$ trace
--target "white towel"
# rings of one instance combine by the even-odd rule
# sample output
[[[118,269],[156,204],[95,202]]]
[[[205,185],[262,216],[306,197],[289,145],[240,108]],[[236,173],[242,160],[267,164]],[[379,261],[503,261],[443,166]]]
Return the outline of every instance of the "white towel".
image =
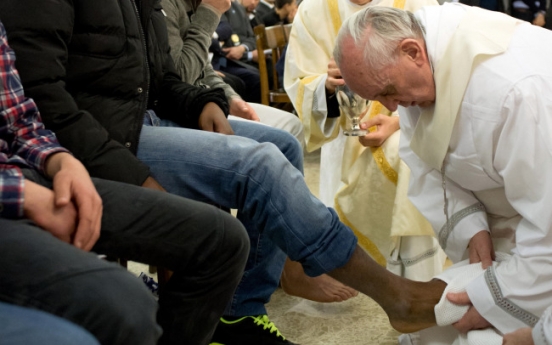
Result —
[[[459,306],[450,302],[445,296],[450,292],[458,293],[466,291],[466,286],[473,280],[484,273],[480,263],[476,264],[469,264],[468,259],[452,266],[444,272],[436,277],[448,283],[439,302],[435,307],[435,313],[438,326],[447,326],[459,321],[468,310],[469,306]],[[466,334],[459,334],[453,345],[502,345],[502,336],[493,328],[482,330],[475,330],[471,331]],[[497,253],[496,257],[497,261],[492,263],[494,267],[501,261],[509,256],[503,253]]]

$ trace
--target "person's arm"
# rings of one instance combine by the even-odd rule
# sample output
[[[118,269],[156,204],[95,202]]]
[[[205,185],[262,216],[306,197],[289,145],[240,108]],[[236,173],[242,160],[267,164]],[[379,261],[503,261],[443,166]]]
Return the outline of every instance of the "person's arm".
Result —
[[[206,0],[201,3],[191,18],[188,18],[187,9],[192,6],[189,1],[171,0],[163,0],[162,4],[167,15],[166,19],[172,58],[178,72],[184,81],[190,84],[200,84],[207,85],[212,88],[223,88],[228,100],[234,97],[239,97],[236,92],[217,75],[210,64],[208,56],[213,34],[217,28],[222,13],[226,11],[230,5],[230,0]]]
[[[164,73],[160,86],[154,85],[155,88],[159,87],[156,93],[159,96],[157,104],[150,104],[157,115],[161,118],[170,120],[184,127],[196,129],[201,129],[210,128],[217,129],[228,128],[221,122],[227,122],[226,117],[228,113],[228,103],[223,90],[195,86],[182,81],[180,76],[175,67],[170,54],[171,49],[168,43],[167,28],[165,17],[159,10],[152,14],[153,32],[150,31],[150,35],[156,35],[153,39],[158,46],[149,49],[157,49],[162,56],[162,69]],[[206,118],[201,118],[209,113],[208,118],[217,122],[206,125]],[[218,107],[217,111],[211,113],[204,111],[207,109],[215,110],[213,106],[207,106],[212,103]],[[231,134],[226,131],[221,132]]]
[[[211,64],[209,64],[204,68],[203,78],[197,80],[197,83],[204,84],[202,85],[207,85],[211,88],[223,88],[224,92],[229,103],[231,103],[231,99],[236,98],[241,98],[235,90],[221,78],[213,68]]]
[[[229,1],[225,0],[217,1],[221,3],[220,9],[211,5],[205,1],[201,3],[190,19],[186,10],[191,7],[190,1],[174,0],[163,0],[162,5],[167,15],[166,19],[171,53],[176,69],[184,81],[190,84],[195,84],[198,79],[202,77],[205,69],[209,64],[208,51],[212,40],[212,36],[216,29],[220,20],[220,17],[227,7],[222,5],[228,3],[229,7]]]
[[[15,54],[8,44],[4,26],[0,23],[0,73],[2,84],[0,88],[0,145],[7,144],[2,149],[2,155],[0,155],[0,217],[5,218],[21,218],[24,214],[23,207],[25,199],[24,195],[25,181],[20,167],[24,166],[46,174],[46,161],[52,154],[68,151],[59,145],[55,136],[52,132],[44,129],[39,113],[33,100],[26,98],[21,83],[18,73],[14,66]]]
[[[89,112],[81,110],[66,87],[67,83],[66,77],[67,73],[69,54],[75,21],[72,2],[68,0],[51,1],[31,0],[25,1],[8,0],[0,2],[0,13],[11,13],[2,17],[12,48],[17,52],[17,66],[27,95],[35,100],[40,110],[46,127],[55,132],[60,143],[71,151],[77,158],[83,162],[92,175],[138,185],[142,183],[149,174],[149,169],[135,157],[133,153],[121,144],[111,139],[108,133],[98,121]]]
[[[44,128],[34,101],[25,97],[17,71],[14,66],[15,55],[7,43],[4,27],[0,23],[0,74],[3,87],[0,90],[0,143],[5,143],[7,147],[3,148],[3,161],[0,165],[0,215],[5,218],[20,218],[24,216],[30,219],[36,224],[66,242],[75,244],[79,248],[89,251],[99,236],[102,211],[102,204],[86,170],[78,161],[59,145],[53,133]],[[33,169],[52,179],[54,189],[50,190],[24,178],[19,165]]]
[[[552,88],[545,78],[539,76],[531,78],[526,78],[516,84],[503,103],[501,116],[505,121],[497,138],[493,158],[493,165],[503,180],[507,200],[521,217],[515,229],[515,248],[510,259],[497,264],[496,270],[489,268],[484,275],[471,282],[466,288],[472,303],[482,316],[500,331],[505,332],[516,328],[535,325],[546,306],[552,305],[552,270],[547,269],[552,266],[552,214],[549,209],[552,199],[552,181],[542,174],[552,170],[552,139],[549,134],[552,130],[552,120],[547,116],[552,110],[552,101],[546,96],[552,92]]]
[[[440,171],[434,170],[419,158],[410,148],[410,143],[419,114],[419,108],[399,108],[400,116],[399,115],[401,133],[399,153],[400,157],[409,167],[411,171],[409,184],[408,197],[425,218],[431,223],[441,246],[453,263],[466,259],[468,254],[467,249],[471,239],[481,231],[489,231],[489,227],[485,208],[475,197],[472,192],[463,188],[445,176],[445,182],[447,194],[449,223],[447,224],[444,208],[443,178]]]

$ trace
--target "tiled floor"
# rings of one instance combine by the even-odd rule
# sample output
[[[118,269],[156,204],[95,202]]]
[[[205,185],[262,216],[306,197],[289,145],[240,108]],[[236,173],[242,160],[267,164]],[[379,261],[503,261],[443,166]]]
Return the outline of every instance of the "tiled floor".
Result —
[[[285,336],[292,341],[302,345],[396,345],[399,334],[391,328],[386,316],[380,307],[368,297],[361,295],[345,302],[326,304],[307,301],[300,298],[290,296],[278,289],[267,306],[269,315],[271,319]],[[314,195],[318,195],[319,175],[319,164],[320,156],[319,151],[305,155],[305,178]],[[137,274],[147,269],[145,266],[131,263],[129,269]]]

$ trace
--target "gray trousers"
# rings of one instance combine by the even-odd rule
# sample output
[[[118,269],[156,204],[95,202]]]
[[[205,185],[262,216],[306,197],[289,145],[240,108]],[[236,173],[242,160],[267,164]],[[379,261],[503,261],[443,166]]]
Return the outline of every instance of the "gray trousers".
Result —
[[[220,317],[241,277],[249,249],[249,241],[243,226],[234,217],[214,207],[165,193],[120,183],[94,179],[94,183],[103,201],[103,214],[101,235],[92,252],[165,267],[175,272],[160,294],[159,307],[142,282],[131,274],[114,264],[99,260],[95,254],[85,252],[60,241],[28,221],[0,219],[0,301],[40,309],[67,319],[87,329],[103,344],[156,344],[161,332],[158,322],[164,332],[158,344],[208,344]],[[26,177],[45,186],[51,185],[35,172],[25,171]]]

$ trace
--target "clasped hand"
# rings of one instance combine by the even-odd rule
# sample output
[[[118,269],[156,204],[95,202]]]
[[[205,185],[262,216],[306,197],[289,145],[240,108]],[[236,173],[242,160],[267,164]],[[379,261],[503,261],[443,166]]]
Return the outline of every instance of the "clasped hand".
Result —
[[[103,208],[102,201],[95,188],[85,168],[81,163],[68,153],[58,153],[51,156],[46,163],[46,171],[48,176],[53,177],[53,189],[51,190],[29,180],[25,181],[24,196],[24,212],[26,217],[32,220],[40,227],[49,232],[58,239],[74,245],[78,248],[89,251],[99,238]]]

